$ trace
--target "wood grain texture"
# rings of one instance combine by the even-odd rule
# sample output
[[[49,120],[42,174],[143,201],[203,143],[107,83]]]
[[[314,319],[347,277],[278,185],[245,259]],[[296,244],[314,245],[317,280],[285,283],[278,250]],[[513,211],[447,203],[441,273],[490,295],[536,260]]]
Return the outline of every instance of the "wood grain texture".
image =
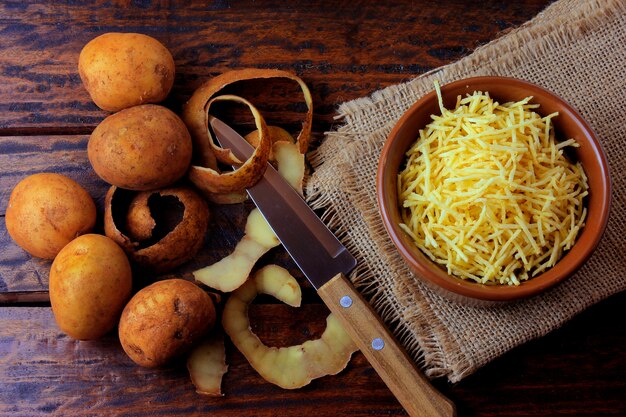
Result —
[[[231,416],[345,416],[406,415],[361,353],[355,354],[345,370],[336,376],[322,378],[299,390],[283,390],[264,381],[231,344],[227,342],[227,358],[230,367],[223,383],[224,398],[209,398],[196,395],[182,362],[157,371],[136,367],[125,355],[114,333],[97,342],[77,342],[68,338],[57,329],[50,310],[44,307],[5,307],[0,309],[0,407],[0,416],[137,416],[176,415],[193,416],[208,415]],[[619,294],[588,310],[560,329],[545,337],[517,348],[453,387],[437,380],[434,385],[456,404],[459,417],[611,416],[626,416],[626,355],[622,352],[626,342],[626,326],[614,320],[622,314],[626,294]],[[253,330],[269,345],[282,346],[299,343],[321,334],[328,311],[323,305],[311,304],[295,309],[282,305],[252,304],[250,313]]]
[[[113,31],[145,33],[159,39],[172,51],[177,67],[175,85],[167,104],[176,109],[205,78],[231,69],[249,67],[272,67],[296,72],[304,78],[313,93],[316,127],[331,122],[335,106],[341,102],[360,97],[457,59],[481,44],[493,39],[499,32],[528,20],[544,7],[548,0],[528,0],[521,2],[485,1],[475,8],[460,0],[450,0],[435,3],[401,2],[394,5],[383,2],[353,1],[259,1],[218,2],[190,1],[85,1],[49,2],[40,0],[29,2],[12,1],[0,3],[0,132],[17,132],[46,130],[87,133],[105,116],[90,100],[77,73],[78,55],[83,45],[99,34]],[[281,99],[262,103],[278,118],[294,118],[294,102]]]
[[[94,342],[82,342],[71,340],[57,329],[50,310],[46,308],[0,308],[0,325],[3,329],[0,341],[0,378],[3,382],[3,388],[0,392],[0,415],[8,416],[81,415],[129,416],[134,415],[169,416],[173,415],[202,416],[211,413],[228,416],[255,415],[282,415],[287,416],[318,415],[321,404],[340,415],[361,415],[402,414],[401,408],[373,372],[364,358],[357,353],[341,376],[321,378],[303,389],[290,391],[265,382],[231,344],[227,344],[227,359],[230,367],[223,382],[224,398],[205,397],[196,394],[187,374],[184,364],[180,362],[159,370],[140,368],[130,361],[123,352],[115,334]],[[311,337],[318,337],[323,330],[327,311],[321,305],[307,305],[295,310],[282,305],[252,305],[253,328],[266,344],[280,346],[301,343]]]
[[[438,2],[299,1],[257,0],[204,2],[196,0],[178,1],[0,1],[0,416],[131,416],[158,415],[201,416],[405,415],[401,407],[360,352],[356,354],[342,374],[321,379],[300,390],[285,391],[262,380],[230,343],[226,345],[230,369],[224,380],[225,398],[207,398],[196,395],[181,362],[160,370],[138,369],[124,354],[114,333],[97,342],[75,342],[59,332],[46,301],[48,262],[31,258],[12,242],[5,231],[4,214],[11,188],[28,173],[47,171],[63,172],[85,186],[98,202],[100,230],[103,197],[108,186],[98,179],[86,162],[86,137],[107,114],[95,107],[81,84],[76,67],[80,48],[93,37],[109,31],[143,32],[160,40],[172,51],[177,67],[175,86],[165,104],[177,112],[193,90],[209,77],[231,69],[250,67],[282,68],[300,74],[314,92],[314,135],[318,141],[334,126],[335,106],[456,60],[503,31],[529,20],[551,0],[525,0],[520,2],[443,0]],[[459,416],[626,416],[626,327],[622,319],[626,294],[619,294],[592,308],[548,336],[516,348],[458,384],[434,381],[434,385],[456,404]],[[276,249],[261,260],[263,264],[274,262],[287,267],[305,288],[304,307],[295,310],[260,296],[250,310],[254,329],[268,345],[294,344],[320,335],[328,312],[284,251]],[[238,83],[227,91],[243,93],[260,107],[269,122],[297,131],[303,109],[297,86],[281,81],[270,83]],[[250,204],[214,208],[203,252],[178,272],[183,273],[221,258],[231,251],[242,234]],[[249,129],[250,117],[226,106],[217,110]]]

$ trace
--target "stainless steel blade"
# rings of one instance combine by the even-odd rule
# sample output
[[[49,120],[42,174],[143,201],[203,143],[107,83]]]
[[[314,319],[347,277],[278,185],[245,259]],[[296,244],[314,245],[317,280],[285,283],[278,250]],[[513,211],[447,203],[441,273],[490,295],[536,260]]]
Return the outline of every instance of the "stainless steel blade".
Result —
[[[287,251],[310,282],[317,289],[340,272],[346,274],[356,266],[356,260],[317,216],[300,195],[280,175],[269,163],[264,175],[258,183],[247,190],[249,195],[272,228]],[[210,124],[221,146],[230,150],[241,162],[247,159],[254,153],[254,148],[240,135],[229,126],[220,120],[210,116]]]

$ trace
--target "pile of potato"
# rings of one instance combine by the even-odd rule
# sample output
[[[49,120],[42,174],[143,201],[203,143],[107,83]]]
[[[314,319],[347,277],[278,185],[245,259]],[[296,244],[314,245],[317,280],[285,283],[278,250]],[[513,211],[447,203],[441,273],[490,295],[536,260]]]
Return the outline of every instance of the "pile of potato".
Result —
[[[209,220],[208,200],[220,204],[234,204],[246,199],[245,190],[261,178],[269,163],[302,195],[306,153],[309,144],[313,112],[311,93],[305,83],[296,75],[276,69],[247,69],[230,71],[212,78],[199,87],[183,108],[183,119],[159,104],[171,91],[175,71],[173,57],[163,45],[148,36],[129,33],[108,33],[89,41],[79,56],[79,74],[93,101],[104,110],[115,112],[104,119],[93,132],[88,143],[87,155],[96,174],[111,185],[104,203],[104,236],[91,233],[96,223],[96,207],[91,197],[79,184],[60,174],[42,173],[25,178],[13,190],[6,213],[7,230],[16,243],[33,255],[52,260],[49,289],[52,309],[60,329],[75,339],[97,339],[118,326],[119,339],[125,352],[137,364],[148,367],[160,366],[194,347],[187,358],[187,367],[198,394],[221,395],[221,379],[227,369],[223,336],[219,330],[211,332],[217,320],[213,297],[192,282],[180,279],[164,279],[139,290],[133,297],[133,270],[154,278],[177,267],[194,257],[204,242]],[[222,314],[222,327],[232,341],[264,379],[287,389],[299,388],[324,375],[333,375],[344,369],[356,347],[336,319],[329,315],[328,326],[321,339],[286,348],[266,347],[249,328],[248,305],[258,293],[268,293],[294,306],[300,304],[301,292],[297,281],[285,270],[272,264],[252,273],[262,255],[281,243],[257,209],[250,212],[244,236],[229,256],[192,273],[196,281],[222,292],[231,292]],[[299,83],[307,107],[301,132],[296,139],[280,128],[267,125],[255,105],[240,97],[216,93],[238,80],[286,78]],[[245,137],[256,149],[252,157],[242,163],[227,149],[218,148],[208,127],[210,105],[217,101],[234,101],[248,106],[258,129]],[[234,171],[221,172],[217,163],[241,166]]]
[[[96,207],[89,193],[72,179],[56,173],[35,174],[22,180],[11,193],[6,215],[7,230],[18,245],[34,256],[54,260],[51,267],[49,289],[53,313],[60,328],[71,337],[82,340],[99,338],[119,325],[119,335],[124,349],[131,359],[142,366],[158,366],[186,351],[215,325],[216,312],[211,297],[196,285],[184,280],[160,281],[138,291],[131,299],[133,284],[130,258],[141,271],[155,274],[170,270],[191,258],[201,248],[208,225],[209,209],[204,199],[188,186],[178,184],[189,168],[192,154],[192,141],[185,124],[175,113],[157,104],[169,94],[174,78],[174,61],[168,49],[150,36],[128,33],[108,33],[92,40],[83,49],[79,58],[79,72],[85,86],[95,103],[104,110],[117,112],[105,118],[91,134],[87,151],[93,169],[102,179],[112,185],[105,207],[105,236],[91,233],[96,223]],[[182,214],[172,230],[165,230],[157,225],[154,211],[160,200],[172,199],[182,207]],[[118,210],[113,204],[125,206]],[[119,194],[126,198],[112,198]]]

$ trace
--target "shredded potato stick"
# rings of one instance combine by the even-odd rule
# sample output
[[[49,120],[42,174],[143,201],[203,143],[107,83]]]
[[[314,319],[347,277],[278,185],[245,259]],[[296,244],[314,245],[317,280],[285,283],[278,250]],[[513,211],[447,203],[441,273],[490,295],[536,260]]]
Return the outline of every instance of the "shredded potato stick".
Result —
[[[398,176],[398,192],[403,221],[402,228],[431,260],[445,267],[450,274],[485,284],[516,285],[555,265],[565,251],[570,249],[584,224],[587,212],[582,201],[588,193],[587,179],[581,165],[571,163],[564,155],[563,148],[579,146],[573,138],[556,143],[551,120],[557,113],[542,117],[531,110],[540,106],[530,103],[532,97],[513,103],[498,104],[487,93],[477,92],[458,99],[455,110],[445,109],[439,85],[435,84],[442,115],[432,115],[432,122],[420,131],[419,138],[407,153],[407,164]]]

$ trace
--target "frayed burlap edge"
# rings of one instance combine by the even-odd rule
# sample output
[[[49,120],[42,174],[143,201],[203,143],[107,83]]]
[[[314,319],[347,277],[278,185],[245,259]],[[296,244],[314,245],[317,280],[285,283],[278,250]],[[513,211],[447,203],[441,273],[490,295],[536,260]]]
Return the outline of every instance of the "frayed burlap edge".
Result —
[[[626,9],[626,3],[620,0],[570,0],[554,3],[529,22],[478,48],[471,54],[456,62],[431,71],[406,83],[388,87],[374,93],[369,97],[360,98],[341,104],[338,109],[337,120],[342,120],[343,124],[336,131],[345,135],[359,135],[365,133],[353,131],[354,121],[371,112],[386,112],[396,114],[400,117],[406,109],[384,109],[380,107],[383,102],[386,106],[390,102],[402,102],[397,97],[409,97],[415,101],[418,97],[413,99],[416,91],[431,91],[435,79],[445,83],[467,77],[470,73],[476,75],[477,71],[483,75],[492,75],[494,71],[505,72],[526,60],[533,59],[547,48],[553,48],[566,45],[573,39],[603,23],[606,18]],[[390,125],[394,125],[397,120],[391,120]],[[507,56],[508,60],[502,60],[502,56]],[[384,130],[388,126],[378,127]]]
[[[407,83],[386,88],[367,97],[342,104],[338,109],[338,119],[344,122],[335,132],[327,132],[325,142],[308,157],[315,171],[307,184],[307,199],[314,208],[324,209],[324,220],[354,254],[360,259],[376,254],[382,255],[387,266],[401,274],[409,274],[405,264],[397,254],[380,220],[378,207],[370,205],[371,199],[363,197],[362,186],[351,181],[349,176],[337,177],[336,172],[350,172],[349,161],[360,156],[362,147],[379,146],[384,140],[397,118],[382,126],[373,126],[365,131],[354,130],[353,126],[362,126],[354,122],[376,111],[387,111],[400,117],[409,106],[404,103],[393,109],[382,109],[378,106],[391,102],[412,103],[420,97],[419,91],[429,91],[435,78],[444,83],[476,74],[476,67],[481,68],[479,75],[490,75],[496,72],[504,73],[524,60],[536,58],[538,52],[566,44],[577,36],[602,24],[606,18],[624,10],[624,4],[619,0],[603,1],[596,0],[583,2],[561,1],[550,6],[531,21],[482,47],[459,61],[423,75]],[[350,276],[357,287],[372,304],[413,358],[432,377],[447,376],[451,382],[459,381],[476,369],[476,365],[467,361],[462,348],[451,340],[441,341],[443,325],[430,309],[419,308],[404,312],[401,306],[417,302],[412,288],[406,288],[404,282],[396,283],[390,288],[382,288],[375,273],[362,263]],[[360,216],[369,229],[370,237],[377,250],[365,254],[351,241],[347,228],[350,223],[346,216]],[[332,203],[342,198],[349,198],[358,212],[340,214]],[[448,362],[441,347],[443,342],[454,345],[459,355],[448,356]],[[499,58],[508,55],[511,59],[504,61]],[[396,100],[401,95],[407,100]]]

